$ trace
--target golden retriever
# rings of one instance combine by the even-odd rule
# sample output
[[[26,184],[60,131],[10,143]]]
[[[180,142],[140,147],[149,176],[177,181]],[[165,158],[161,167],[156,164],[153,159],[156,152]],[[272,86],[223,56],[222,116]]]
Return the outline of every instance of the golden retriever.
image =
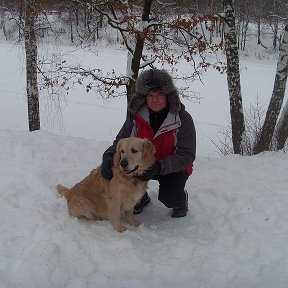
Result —
[[[89,175],[70,189],[58,184],[57,189],[60,194],[66,197],[68,206],[69,213],[73,216],[78,218],[85,217],[93,220],[97,220],[109,219],[115,230],[122,232],[127,229],[121,222],[121,209],[125,212],[126,219],[129,224],[138,227],[141,223],[133,217],[133,211],[135,204],[139,201],[146,191],[148,182],[143,182],[132,176],[140,175],[151,166],[155,161],[155,148],[149,140],[135,137],[128,137],[120,140],[117,145],[113,160],[113,177],[110,182],[101,176],[101,166],[91,171]]]

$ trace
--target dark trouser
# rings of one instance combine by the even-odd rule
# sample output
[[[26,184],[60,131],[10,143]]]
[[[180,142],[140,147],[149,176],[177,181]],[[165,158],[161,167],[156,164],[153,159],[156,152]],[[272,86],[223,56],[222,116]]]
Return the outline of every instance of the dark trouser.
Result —
[[[166,207],[170,208],[181,207],[186,207],[186,203],[187,199],[186,198],[185,185],[188,178],[188,174],[186,172],[180,173],[173,173],[165,175],[160,175],[154,178],[155,181],[156,179],[159,183],[159,189],[158,200],[163,203]]]

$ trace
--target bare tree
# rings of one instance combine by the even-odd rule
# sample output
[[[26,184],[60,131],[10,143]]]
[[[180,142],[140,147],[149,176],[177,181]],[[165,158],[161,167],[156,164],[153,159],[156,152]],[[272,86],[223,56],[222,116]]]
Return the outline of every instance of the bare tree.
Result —
[[[245,126],[242,103],[241,89],[239,67],[239,58],[237,44],[237,39],[235,25],[234,0],[223,0],[224,12],[225,13],[224,20],[225,21],[224,32],[225,46],[227,62],[227,78],[230,101],[230,110],[232,131],[232,135],[233,149],[235,154],[242,154],[242,148],[241,146],[243,135],[245,131]]]
[[[240,12],[239,10],[238,21],[238,23],[236,32],[238,37],[238,48],[244,51],[246,46],[248,26],[250,21],[251,21],[249,13],[249,0],[245,1],[243,1],[242,6],[243,4],[243,8]]]
[[[151,20],[150,17],[151,7],[153,0],[145,0],[142,6],[140,6],[142,10],[140,18],[135,12],[134,15],[128,1],[91,1],[73,0],[74,4],[77,4],[87,9],[96,11],[103,16],[111,27],[119,32],[122,37],[124,44],[128,51],[126,75],[122,76],[118,76],[113,72],[108,75],[102,75],[100,69],[90,70],[85,69],[82,67],[61,67],[61,73],[64,71],[68,74],[78,75],[82,77],[91,77],[93,81],[99,81],[97,88],[108,95],[114,94],[114,87],[126,86],[127,100],[128,102],[135,89],[135,81],[138,76],[139,69],[151,64],[151,62],[144,59],[143,54],[144,45],[147,37],[151,31],[151,27],[156,24],[148,24]],[[92,83],[86,86],[87,92],[91,89],[93,84]]]
[[[97,92],[104,97],[119,95],[115,92],[118,87],[123,86],[127,89],[122,95],[126,95],[128,102],[135,89],[135,80],[137,79],[139,71],[147,66],[154,67],[155,62],[168,63],[171,67],[181,60],[184,59],[192,64],[190,74],[185,76],[185,80],[191,81],[200,74],[199,71],[211,67],[210,63],[205,63],[205,51],[209,49],[213,50],[217,45],[210,45],[204,40],[204,36],[196,28],[201,21],[209,20],[214,21],[219,20],[219,16],[203,15],[197,15],[190,18],[178,16],[175,10],[180,8],[172,1],[164,4],[158,1],[153,0],[135,1],[98,1],[92,0],[88,1],[76,0],[72,0],[74,4],[77,4],[88,9],[92,9],[105,17],[105,22],[121,36],[123,44],[127,51],[127,64],[126,73],[122,75],[117,74],[113,71],[104,75],[100,68],[92,69],[88,69],[78,66],[71,66],[60,65],[58,70],[63,77],[64,82],[68,81],[72,75],[79,79],[78,83],[87,83],[87,78],[92,78],[90,83],[85,86],[87,91],[96,88]],[[201,63],[196,63],[194,56],[197,54],[201,56]],[[189,96],[189,94],[182,90],[182,96]],[[223,71],[223,67],[218,68],[217,64],[212,66]],[[176,45],[181,48],[172,50],[171,47],[175,48]],[[190,85],[186,85],[185,89],[189,89]]]
[[[39,94],[37,82],[37,44],[35,30],[36,11],[35,6],[35,0],[24,0],[23,2],[25,15],[24,16],[25,21],[24,30],[25,43],[26,61],[26,87],[27,93],[28,111],[29,131],[40,130],[40,123],[39,100]]]
[[[285,94],[288,72],[288,21],[286,21],[285,29],[282,42],[280,49],[276,71],[274,86],[271,99],[269,104],[259,140],[256,144],[254,148],[254,153],[256,154],[265,151],[270,150],[272,137],[274,133],[276,124],[278,119],[283,102]],[[282,135],[282,130],[278,130],[278,136]],[[284,122],[281,126],[283,127],[288,124]],[[285,117],[281,118],[285,121]]]

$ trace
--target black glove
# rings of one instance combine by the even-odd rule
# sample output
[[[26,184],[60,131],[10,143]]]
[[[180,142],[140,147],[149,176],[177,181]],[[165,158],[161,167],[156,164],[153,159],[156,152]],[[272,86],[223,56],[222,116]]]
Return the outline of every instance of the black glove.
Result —
[[[104,153],[103,155],[101,167],[101,175],[106,179],[110,181],[112,179],[113,175],[112,169],[113,163],[113,156],[114,154],[110,152]]]
[[[159,174],[161,170],[161,166],[160,162],[157,161],[141,175],[135,176],[138,180],[144,181],[148,181],[152,179],[157,175]]]

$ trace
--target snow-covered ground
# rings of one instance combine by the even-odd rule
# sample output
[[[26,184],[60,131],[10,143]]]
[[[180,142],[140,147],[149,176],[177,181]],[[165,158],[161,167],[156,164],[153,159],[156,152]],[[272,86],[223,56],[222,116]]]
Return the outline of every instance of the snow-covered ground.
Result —
[[[97,222],[74,219],[68,215],[66,201],[57,194],[55,187],[58,183],[71,186],[88,174],[92,169],[100,164],[103,151],[109,146],[125,117],[126,99],[117,99],[107,102],[76,88],[62,103],[63,122],[59,125],[58,119],[45,101],[41,101],[42,131],[28,132],[25,92],[25,74],[21,68],[23,64],[17,47],[7,44],[0,44],[0,220],[0,288],[110,287],[216,288],[255,288],[288,287],[288,234],[287,153],[282,151],[265,153],[251,157],[242,157],[235,155],[219,157],[210,139],[216,140],[218,129],[229,124],[229,107],[226,77],[212,70],[204,77],[204,85],[195,82],[195,88],[203,98],[199,104],[182,100],[193,117],[196,125],[198,140],[198,154],[193,175],[188,180],[186,187],[189,193],[189,213],[186,218],[176,219],[169,217],[170,211],[157,201],[157,182],[149,181],[149,193],[153,201],[138,218],[144,224],[137,228],[131,227],[123,234],[114,231],[108,221]],[[244,104],[255,103],[256,95],[267,106],[272,89],[275,70],[275,60],[261,61],[250,59],[241,61],[243,97]],[[88,54],[78,56],[88,62],[103,62],[108,66],[125,66],[125,53],[116,49],[99,50],[100,59]]]
[[[109,145],[105,141],[54,135],[44,131],[30,133],[7,130],[0,130],[0,219],[0,287],[39,287],[43,288],[60,287],[124,287],[155,287],[172,288],[177,287],[198,288],[287,287],[288,281],[288,248],[287,244],[288,232],[288,211],[287,176],[288,154],[281,152],[271,152],[252,157],[228,156],[218,159],[197,158],[194,175],[186,182],[189,193],[189,214],[183,219],[174,219],[169,216],[170,211],[157,201],[157,181],[149,182],[149,193],[153,201],[138,218],[143,224],[140,228],[128,227],[128,231],[121,234],[114,230],[108,221],[98,222],[74,219],[68,215],[66,200],[60,197],[55,190],[55,184],[60,183],[70,186],[88,174],[90,170],[100,163],[102,151]]]

